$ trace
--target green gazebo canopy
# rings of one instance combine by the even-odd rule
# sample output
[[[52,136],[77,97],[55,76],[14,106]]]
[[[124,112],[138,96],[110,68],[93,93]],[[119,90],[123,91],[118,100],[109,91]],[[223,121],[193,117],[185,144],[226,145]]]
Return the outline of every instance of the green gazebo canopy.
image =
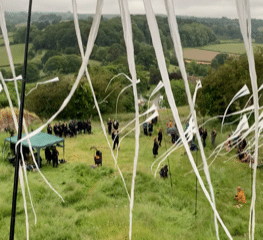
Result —
[[[38,164],[40,167],[40,149],[55,145],[56,144],[63,143],[63,154],[64,152],[64,138],[62,138],[52,135],[45,133],[41,132],[30,138],[30,141],[33,149],[37,149],[38,157]],[[9,138],[11,137],[6,138],[4,142],[4,146],[3,153],[4,153],[5,146],[5,142],[9,142],[15,144],[17,143],[17,136],[13,136],[13,137]],[[27,140],[24,140],[21,144],[25,147],[29,147]],[[26,134],[22,134],[22,139],[25,135]]]

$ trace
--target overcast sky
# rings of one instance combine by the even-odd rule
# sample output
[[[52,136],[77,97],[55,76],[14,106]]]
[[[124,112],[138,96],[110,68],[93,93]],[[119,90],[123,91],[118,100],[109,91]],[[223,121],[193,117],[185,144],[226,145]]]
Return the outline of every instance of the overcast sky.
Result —
[[[235,0],[174,0],[177,15],[182,15],[202,17],[219,17],[237,18],[236,6],[235,5]],[[72,11],[71,0],[33,0],[33,11],[50,12],[63,12]],[[28,7],[29,0],[3,0],[4,8],[7,11],[27,11]],[[96,0],[77,0],[78,8],[78,13],[95,13]],[[250,0],[251,6],[251,17],[254,18],[263,19],[263,0]],[[119,14],[118,0],[104,0],[104,4],[103,11],[104,14]],[[133,14],[144,14],[143,0],[128,0],[129,2],[130,12]],[[165,10],[163,0],[152,0],[153,5],[155,13],[164,14]]]

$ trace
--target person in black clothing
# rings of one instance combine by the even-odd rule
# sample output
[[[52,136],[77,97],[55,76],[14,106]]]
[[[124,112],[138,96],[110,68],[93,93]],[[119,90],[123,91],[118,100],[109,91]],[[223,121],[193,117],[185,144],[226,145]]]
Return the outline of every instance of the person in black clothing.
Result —
[[[160,173],[160,177],[167,178],[168,176],[168,166],[166,165],[160,170],[159,175]]]
[[[81,122],[82,128],[84,135],[86,132],[86,125],[85,120],[82,120]]]
[[[215,141],[217,134],[217,132],[215,128],[211,133],[211,138],[212,146],[215,147]]]
[[[202,127],[199,127],[199,132],[201,139],[204,131]]]
[[[45,157],[47,161],[48,165],[49,164],[51,163],[52,155],[49,147],[46,147],[45,152]]]
[[[119,126],[119,124],[116,118],[113,123],[113,128],[116,130],[118,130]]]
[[[204,147],[206,147],[206,143],[207,133],[207,129],[204,129],[202,134],[203,146]]]
[[[240,142],[238,146],[239,150],[240,148],[242,152],[245,148],[247,144],[245,138],[241,141]],[[241,136],[240,134],[240,138],[241,140]]]
[[[81,120],[78,120],[77,124],[78,126],[78,132],[79,134],[82,133],[82,129],[83,129]]]
[[[58,133],[58,127],[56,123],[53,128],[54,133],[57,137]]]
[[[153,150],[153,154],[155,158],[157,154],[158,156],[158,151],[159,145],[156,138],[154,140]]]
[[[142,126],[143,126],[144,133],[147,137],[148,135],[148,126],[147,122],[144,122]]]
[[[174,134],[171,134],[171,139],[173,145],[176,141],[176,134],[172,133]]]
[[[190,145],[190,150],[193,151],[198,151],[198,147],[193,140],[191,142],[190,140],[189,147]]]
[[[151,120],[148,124],[148,130],[150,137],[152,135],[153,129],[153,125]]]
[[[60,120],[59,122],[58,129],[58,133],[59,137],[62,137],[63,132],[63,128]]]
[[[109,135],[111,135],[112,127],[112,123],[110,117],[107,122],[108,132]]]
[[[89,119],[87,119],[87,130],[88,134],[92,134],[91,133],[92,128],[91,123]]]
[[[77,135],[78,129],[78,125],[76,119],[75,119],[73,124],[74,126],[74,135]]]
[[[47,131],[48,134],[52,135],[52,128],[50,124],[48,124]]]
[[[58,157],[59,153],[56,148],[55,146],[52,151],[52,155],[53,167],[57,167],[58,165]]]
[[[94,157],[95,165],[99,166],[100,164],[102,167],[102,152],[98,150],[97,149],[96,154]]]
[[[67,124],[64,120],[63,127],[63,131],[65,139],[68,133],[68,129]]]
[[[119,144],[119,132],[116,130],[115,129],[112,133],[113,147],[113,149],[114,151],[116,144],[118,148]]]
[[[161,146],[162,138],[162,129],[160,129],[158,133],[158,138],[159,146]]]
[[[157,124],[158,120],[158,117],[154,117],[156,118],[152,119],[152,124]]]
[[[74,135],[74,131],[75,129],[74,124],[72,120],[70,120],[69,127],[69,131],[70,137],[73,137]]]

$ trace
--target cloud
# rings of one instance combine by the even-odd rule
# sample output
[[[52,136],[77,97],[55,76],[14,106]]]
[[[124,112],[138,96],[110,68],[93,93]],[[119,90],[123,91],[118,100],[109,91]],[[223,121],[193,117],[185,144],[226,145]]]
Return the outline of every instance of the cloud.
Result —
[[[176,15],[182,15],[204,17],[216,17],[220,18],[223,16],[230,18],[237,18],[237,13],[236,8],[235,1],[225,0],[179,0],[174,0]],[[33,1],[33,11],[50,12],[63,12],[72,11],[71,0],[46,0],[42,1]],[[3,2],[5,11],[28,11],[28,0],[7,0]],[[95,13],[96,4],[97,0],[77,0],[78,8],[78,13]],[[251,0],[251,14],[252,18],[263,18],[263,7],[262,0]],[[104,0],[104,4],[103,11],[104,14],[119,14],[118,0]],[[145,14],[143,0],[128,0],[131,14]],[[165,13],[164,0],[151,0],[155,13],[161,14]]]

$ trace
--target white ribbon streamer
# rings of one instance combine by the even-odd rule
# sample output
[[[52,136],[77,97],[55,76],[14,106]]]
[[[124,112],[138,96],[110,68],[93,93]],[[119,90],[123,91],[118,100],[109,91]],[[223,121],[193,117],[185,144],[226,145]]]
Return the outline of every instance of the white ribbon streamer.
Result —
[[[237,93],[236,94],[232,99],[226,109],[224,113],[221,125],[221,132],[222,134],[222,130],[224,122],[225,116],[227,112],[229,107],[230,107],[233,102],[239,98],[240,98],[249,94],[250,92],[247,86],[248,85],[244,85],[241,90],[237,91],[239,92]]]
[[[38,85],[41,85],[50,83],[59,81],[59,78],[57,77],[55,78],[53,78],[53,79],[41,82],[38,82],[35,87],[30,90],[26,95],[27,96],[33,91],[36,89],[37,89]]]
[[[177,108],[176,107],[173,95],[171,89],[169,78],[166,67],[165,60],[163,53],[162,45],[160,39],[157,23],[152,9],[151,2],[148,0],[144,0],[145,9],[146,11],[146,15],[152,39],[153,44],[157,58],[157,60],[162,78],[163,80],[166,93],[168,100],[172,110],[173,115],[177,125],[179,133],[180,134],[187,153],[190,161],[194,169],[201,186],[215,213],[227,234],[231,237],[228,231],[224,225],[220,217],[217,212],[213,202],[212,202],[208,192],[205,187],[197,169],[192,155],[190,151],[189,147],[185,138],[183,128],[181,124]],[[167,7],[167,11],[170,9]],[[168,4],[167,0],[165,3]]]
[[[249,233],[249,239],[254,240],[255,222],[255,212],[256,190],[256,171],[258,163],[258,126],[259,122],[258,115],[259,117],[258,94],[257,77],[256,73],[254,57],[252,44],[251,31],[251,21],[250,8],[250,4],[249,0],[236,0],[237,12],[238,12],[239,20],[240,27],[244,42],[248,59],[251,82],[253,93],[254,110],[255,120],[255,151],[253,179],[252,192],[252,197],[250,210]]]

